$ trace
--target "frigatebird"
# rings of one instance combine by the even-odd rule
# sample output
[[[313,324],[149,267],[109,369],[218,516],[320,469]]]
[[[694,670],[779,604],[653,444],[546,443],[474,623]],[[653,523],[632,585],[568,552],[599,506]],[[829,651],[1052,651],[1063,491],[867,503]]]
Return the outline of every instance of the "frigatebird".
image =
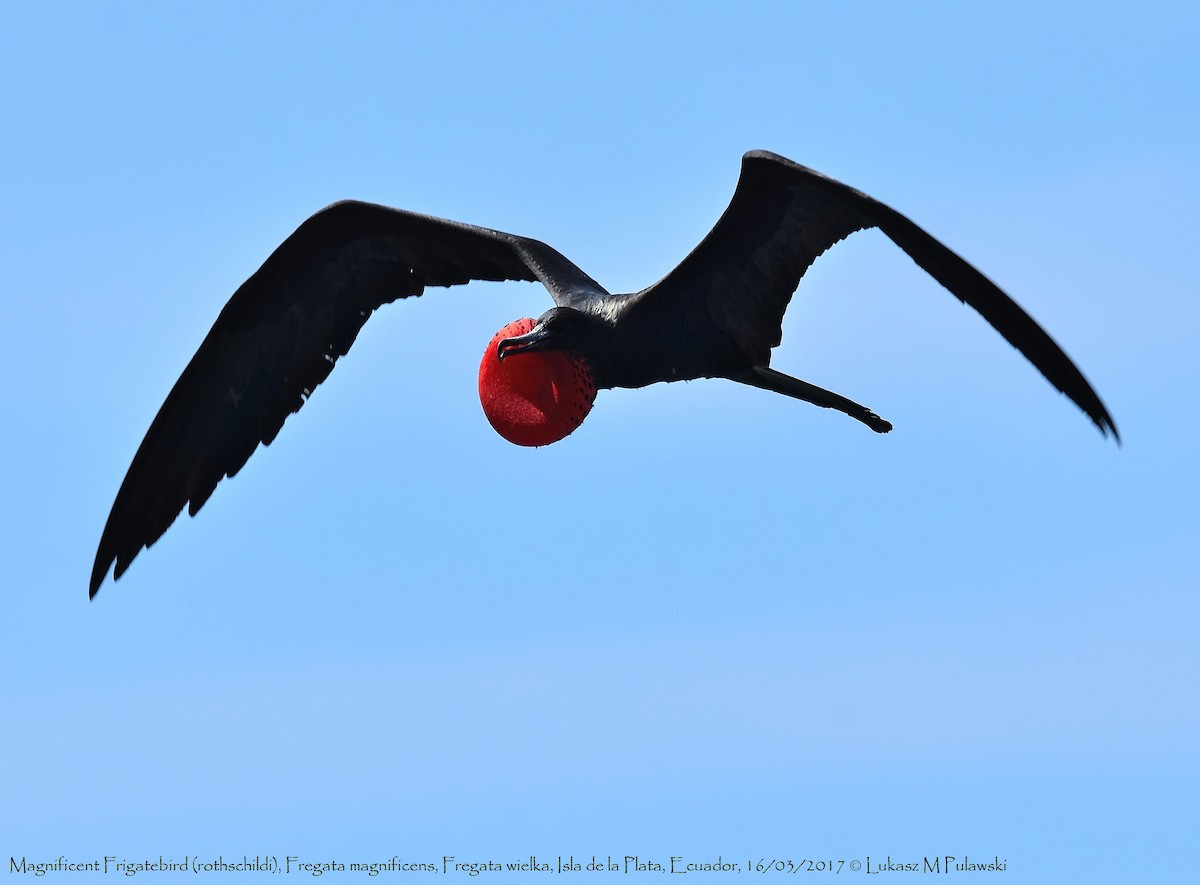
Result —
[[[195,516],[223,477],[236,475],[260,442],[268,445],[347,351],[374,310],[397,299],[421,295],[428,286],[448,287],[476,280],[538,280],[549,292],[556,306],[537,319],[518,320],[497,332],[483,355],[478,386],[485,414],[500,434],[522,445],[546,445],[569,434],[589,412],[597,390],[719,376],[843,412],[883,434],[892,424],[850,399],[769,368],[771,349],[781,342],[783,314],[805,271],[820,254],[853,232],[877,227],[956,297],[976,310],[1106,434],[1120,438],[1107,409],[1072,361],[1038,324],[996,285],[904,215],[842,183],[767,151],[745,154],[734,198],[709,235],[664,278],[640,292],[612,295],[558,252],[540,241],[471,225],[356,201],[336,202],[305,221],[232,296],[158,412],[125,475],[99,544],[88,593],[94,596],[113,563],[115,581],[141,550],[155,543],[184,508]]]

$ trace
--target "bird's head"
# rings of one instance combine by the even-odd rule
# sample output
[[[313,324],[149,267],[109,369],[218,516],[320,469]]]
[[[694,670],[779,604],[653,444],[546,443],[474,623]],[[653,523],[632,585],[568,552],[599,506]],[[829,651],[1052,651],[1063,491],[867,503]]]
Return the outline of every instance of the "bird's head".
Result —
[[[591,409],[597,391],[592,370],[584,355],[588,350],[592,323],[587,315],[569,308],[553,308],[536,321],[526,318],[512,322],[496,332],[484,353],[479,372],[479,395],[484,412],[494,429],[508,441],[524,446],[542,446],[561,440],[580,425]]]

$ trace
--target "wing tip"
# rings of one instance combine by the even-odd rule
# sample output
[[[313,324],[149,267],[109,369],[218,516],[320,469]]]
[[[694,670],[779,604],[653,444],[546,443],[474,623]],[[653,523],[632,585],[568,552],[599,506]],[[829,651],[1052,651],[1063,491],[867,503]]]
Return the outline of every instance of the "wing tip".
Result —
[[[111,568],[113,582],[118,581],[128,568],[138,553],[148,545],[138,547],[131,556],[126,557],[120,553],[106,553],[103,541],[97,553],[89,584],[89,600],[94,599],[105,580],[108,576]]]
[[[88,595],[89,601],[95,597],[108,574],[112,561],[104,561],[98,556],[93,568],[89,584]]]
[[[1114,421],[1106,410],[1103,410],[1099,416],[1089,415],[1105,439],[1111,435],[1114,441],[1119,448],[1123,448],[1123,441],[1117,428]]]

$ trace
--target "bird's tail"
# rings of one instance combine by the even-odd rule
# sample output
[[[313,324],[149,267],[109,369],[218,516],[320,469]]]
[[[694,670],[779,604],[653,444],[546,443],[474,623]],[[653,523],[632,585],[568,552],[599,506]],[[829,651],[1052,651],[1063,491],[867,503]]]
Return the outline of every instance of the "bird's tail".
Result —
[[[757,367],[731,379],[739,382],[792,397],[821,407],[836,409],[865,424],[877,433],[888,433],[893,425],[865,407],[835,393],[766,367]]]

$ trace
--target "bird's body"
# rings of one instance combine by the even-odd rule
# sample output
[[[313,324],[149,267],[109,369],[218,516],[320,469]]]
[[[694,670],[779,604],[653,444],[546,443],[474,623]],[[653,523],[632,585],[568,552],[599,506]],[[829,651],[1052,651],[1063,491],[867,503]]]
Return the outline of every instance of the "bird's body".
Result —
[[[508,439],[530,446],[552,442],[579,426],[597,389],[642,387],[656,382],[723,377],[842,411],[882,433],[892,425],[857,403],[769,368],[771,349],[781,342],[783,314],[806,269],[826,249],[857,230],[876,226],[959,299],[973,307],[1106,434],[1117,430],[1103,404],[1078,369],[1037,323],[988,279],[906,217],[851,188],[774,154],[755,150],[743,158],[742,174],[731,204],[705,239],[661,281],[637,293],[612,295],[553,248],[529,238],[361,202],[335,203],[304,222],[233,295],[161,408],[122,483],[99,546],[89,586],[93,596],[113,564],[118,579],[139,551],[156,541],[186,505],[194,516],[223,477],[236,474],[260,442],[268,444],[346,352],[373,310],[396,299],[422,294],[428,286],[452,286],[476,279],[541,281],[557,305],[537,320],[498,334],[484,356],[479,388],[489,419]],[[518,384],[510,384],[506,373],[516,360],[525,361]]]

